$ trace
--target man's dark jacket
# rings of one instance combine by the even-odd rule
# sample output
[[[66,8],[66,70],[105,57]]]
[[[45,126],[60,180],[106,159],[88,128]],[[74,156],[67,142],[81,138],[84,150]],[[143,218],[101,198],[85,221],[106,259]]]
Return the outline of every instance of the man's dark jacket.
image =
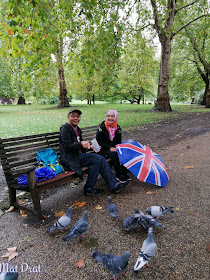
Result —
[[[104,150],[108,150],[112,147],[116,147],[114,146],[120,143],[121,143],[122,139],[122,134],[121,129],[119,125],[117,125],[117,128],[115,132],[115,136],[113,139],[113,141],[111,141],[109,137],[109,133],[106,128],[105,123],[105,121],[103,121],[100,125],[98,129],[96,134],[96,138],[98,142],[101,147],[101,152],[106,151]]]
[[[81,129],[77,126],[78,134],[79,132],[80,141],[78,141],[76,133],[69,123],[65,123],[60,129],[59,143],[60,157],[60,161],[65,170],[73,170],[78,176],[82,178],[82,171],[80,163],[79,154],[80,150],[85,151],[81,145],[82,137],[82,133]]]

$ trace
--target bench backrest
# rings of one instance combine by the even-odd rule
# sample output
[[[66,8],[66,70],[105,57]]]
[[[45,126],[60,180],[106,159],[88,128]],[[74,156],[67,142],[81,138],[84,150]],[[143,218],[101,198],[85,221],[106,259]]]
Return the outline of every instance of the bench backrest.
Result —
[[[22,137],[0,139],[0,156],[1,162],[8,185],[9,186],[13,186],[17,185],[17,180],[15,180],[20,174],[19,170],[33,165],[37,166],[36,153],[39,150],[52,147],[57,153],[59,158],[59,131],[57,132],[47,133],[34,135],[20,136]],[[98,126],[92,126],[83,128],[82,127],[83,137],[84,140],[91,140],[95,137]]]

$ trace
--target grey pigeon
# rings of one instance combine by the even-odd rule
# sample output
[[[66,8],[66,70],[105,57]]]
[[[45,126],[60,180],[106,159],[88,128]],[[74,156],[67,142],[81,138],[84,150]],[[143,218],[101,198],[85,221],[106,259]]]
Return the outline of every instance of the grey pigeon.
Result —
[[[133,215],[135,216],[130,215],[125,219],[123,221],[123,225],[125,230],[129,231],[129,230],[137,228],[139,226],[138,219],[141,215],[145,215],[142,212],[137,209],[134,209],[135,214]]]
[[[17,280],[18,278],[18,271],[17,273],[15,269],[8,266],[7,269],[3,270],[5,269],[1,269],[0,271],[3,271],[0,274],[0,280]]]
[[[57,230],[57,229],[62,231],[65,230],[70,223],[71,219],[72,207],[69,207],[66,214],[59,218],[60,219],[48,228],[47,233],[49,233],[55,230]]]
[[[164,225],[161,224],[154,218],[150,215],[140,215],[138,219],[138,224],[142,226],[147,229],[150,227],[157,226],[155,227],[160,227]]]
[[[129,230],[137,228],[139,226],[138,222],[138,218],[133,217],[135,216],[130,215],[125,219],[123,221],[123,225],[125,230],[129,231]]]
[[[171,209],[173,208],[171,207],[155,206],[151,206],[151,207],[146,209],[145,212],[146,212],[150,215],[154,216],[154,217],[158,218],[163,215],[170,213],[172,213],[175,211]]]
[[[148,231],[148,235],[146,239],[144,241],[141,248],[138,258],[134,267],[134,272],[137,273],[139,272],[144,265],[146,265],[155,254],[157,250],[157,246],[153,238],[153,228],[151,227],[149,227]]]
[[[114,279],[116,280],[116,275],[120,273],[123,274],[128,264],[129,258],[131,257],[131,253],[128,251],[127,251],[121,256],[114,255],[108,254],[103,254],[97,250],[92,253],[92,256],[96,261],[100,263],[108,269],[112,274]]]
[[[111,217],[116,219],[117,217],[118,219],[118,209],[117,205],[113,203],[110,196],[108,198],[108,205],[107,209],[109,214]]]
[[[71,231],[61,240],[64,242],[70,239],[72,239],[78,236],[80,236],[85,232],[87,231],[89,226],[88,223],[88,213],[87,209],[84,213],[83,217],[75,223],[73,227],[69,230]]]

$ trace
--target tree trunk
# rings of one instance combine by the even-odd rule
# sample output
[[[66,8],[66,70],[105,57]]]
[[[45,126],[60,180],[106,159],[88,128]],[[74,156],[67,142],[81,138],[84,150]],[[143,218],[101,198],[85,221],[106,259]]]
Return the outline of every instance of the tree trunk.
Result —
[[[206,106],[204,107],[209,108],[210,108],[210,78],[208,78],[208,83],[207,81],[205,92],[206,90]]]
[[[65,81],[64,70],[62,61],[63,49],[63,43],[61,38],[60,41],[57,56],[58,71],[58,75],[60,91],[59,99],[59,103],[58,107],[69,107],[70,105],[67,96],[66,82]]]
[[[169,100],[168,84],[169,80],[169,66],[171,51],[171,36],[163,36],[165,37],[161,45],[161,58],[160,67],[159,78],[158,89],[157,100],[153,109],[153,110],[157,111],[166,112],[172,111]]]
[[[25,99],[23,95],[21,95],[18,100],[17,105],[25,105],[26,104]]]
[[[210,79],[208,74],[208,72],[205,76],[204,73],[202,77],[205,83],[205,89],[203,98],[200,103],[202,105],[206,105],[206,106],[208,109],[210,104],[206,102],[210,102],[209,100],[210,96],[209,98],[210,84]]]

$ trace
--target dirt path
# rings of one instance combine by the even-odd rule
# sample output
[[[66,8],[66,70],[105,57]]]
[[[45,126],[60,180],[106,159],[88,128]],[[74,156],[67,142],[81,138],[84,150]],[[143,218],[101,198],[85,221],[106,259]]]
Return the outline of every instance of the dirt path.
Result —
[[[86,208],[89,212],[89,221],[90,227],[84,240],[79,238],[62,244],[61,240],[64,234],[60,233],[50,236],[46,235],[47,224],[39,226],[25,226],[26,220],[16,212],[4,214],[0,219],[0,256],[6,253],[8,247],[18,247],[19,256],[10,262],[13,266],[17,265],[20,280],[87,280],[100,279],[107,280],[112,278],[109,272],[92,260],[91,253],[97,247],[103,252],[108,253],[121,254],[127,250],[131,252],[132,256],[127,269],[126,278],[121,277],[117,279],[178,280],[207,280],[209,276],[209,204],[210,185],[209,180],[210,152],[210,134],[209,127],[210,113],[196,114],[168,123],[168,128],[161,123],[145,127],[141,126],[129,133],[124,133],[124,139],[135,139],[156,148],[157,153],[160,154],[166,166],[170,176],[170,180],[165,188],[159,188],[150,184],[142,183],[132,176],[133,181],[123,192],[117,195],[112,195],[113,200],[119,207],[119,219],[115,221],[111,220],[106,211],[108,193],[99,197],[85,197],[82,193],[84,182],[73,188],[66,185],[54,191],[49,197],[45,196],[42,202],[43,209],[58,212],[66,209],[76,201],[86,201],[87,205],[83,208],[73,209],[71,226],[82,214]],[[174,206],[175,212],[159,219],[164,227],[154,229],[154,238],[158,248],[157,253],[151,261],[152,268],[144,268],[136,277],[131,270],[135,263],[143,241],[147,235],[146,230],[142,229],[125,232],[122,226],[122,222],[128,215],[133,213],[133,208],[138,208],[142,211],[152,205]],[[84,257],[85,259],[86,267],[82,269],[75,268],[74,263]],[[35,270],[30,273],[28,269],[24,274],[21,270],[23,263],[29,266]],[[6,263],[6,259],[0,257],[0,264]],[[101,180],[97,183],[106,188],[105,183]],[[95,209],[97,205],[102,206],[100,210]],[[39,273],[39,264],[42,269]]]

